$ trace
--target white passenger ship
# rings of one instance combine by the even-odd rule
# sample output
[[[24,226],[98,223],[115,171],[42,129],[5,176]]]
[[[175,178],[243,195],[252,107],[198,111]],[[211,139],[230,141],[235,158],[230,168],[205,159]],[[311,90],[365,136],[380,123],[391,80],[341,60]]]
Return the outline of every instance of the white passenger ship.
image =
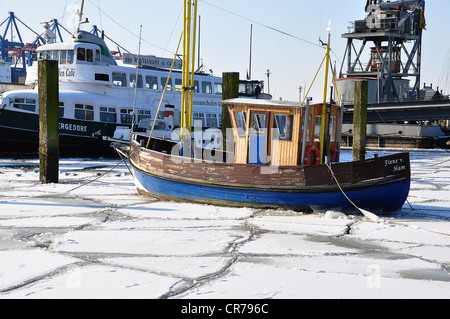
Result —
[[[110,146],[115,131],[119,128],[130,128],[133,123],[147,129],[155,117],[169,72],[166,60],[154,57],[147,57],[138,70],[133,63],[118,65],[103,39],[89,32],[79,31],[74,33],[70,43],[52,43],[41,46],[37,50],[36,60],[46,59],[59,60],[60,102],[60,156],[104,156],[115,155],[115,151]],[[38,151],[39,127],[38,83],[37,60],[28,70],[26,83],[34,89],[5,92],[0,95],[0,155],[36,155]],[[220,127],[222,110],[218,103],[222,98],[222,78],[205,74],[195,74],[194,121],[202,121],[203,128]],[[166,134],[179,125],[181,98],[181,91],[174,89],[182,87],[181,72],[173,71],[168,86],[173,89],[166,91],[155,129]],[[244,82],[241,90],[244,96],[252,95],[258,81]],[[124,60],[134,60],[132,56]]]

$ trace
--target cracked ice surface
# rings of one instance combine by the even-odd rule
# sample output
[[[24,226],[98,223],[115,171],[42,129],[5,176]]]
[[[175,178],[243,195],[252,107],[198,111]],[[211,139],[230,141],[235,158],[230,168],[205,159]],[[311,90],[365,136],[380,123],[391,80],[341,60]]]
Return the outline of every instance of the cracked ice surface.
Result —
[[[411,153],[413,178],[409,199],[401,211],[391,216],[383,216],[386,221],[379,224],[373,223],[354,211],[333,211],[305,214],[282,210],[256,210],[156,201],[138,195],[126,165],[111,170],[119,161],[65,159],[60,162],[60,184],[39,185],[38,160],[0,160],[0,298],[446,298],[450,297],[449,267],[450,263],[450,197],[450,154],[443,151],[418,152]],[[83,187],[77,187],[102,175],[106,175]],[[344,159],[351,156],[351,152],[343,152]]]

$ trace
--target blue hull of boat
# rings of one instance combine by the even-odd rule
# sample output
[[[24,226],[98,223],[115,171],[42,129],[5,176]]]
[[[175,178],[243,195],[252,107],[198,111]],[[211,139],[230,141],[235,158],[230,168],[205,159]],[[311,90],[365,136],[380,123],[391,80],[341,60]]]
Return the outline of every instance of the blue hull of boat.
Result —
[[[155,197],[168,200],[179,200],[210,204],[233,206],[262,207],[281,207],[293,209],[302,209],[315,207],[326,208],[344,208],[352,206],[348,199],[340,191],[332,192],[300,192],[278,191],[268,191],[256,189],[243,189],[209,186],[173,181],[150,175],[134,168],[135,177],[141,186],[137,188],[140,192]],[[390,211],[395,211],[401,209],[407,198],[410,187],[410,179],[403,180],[359,189],[345,190],[346,195],[360,208]]]

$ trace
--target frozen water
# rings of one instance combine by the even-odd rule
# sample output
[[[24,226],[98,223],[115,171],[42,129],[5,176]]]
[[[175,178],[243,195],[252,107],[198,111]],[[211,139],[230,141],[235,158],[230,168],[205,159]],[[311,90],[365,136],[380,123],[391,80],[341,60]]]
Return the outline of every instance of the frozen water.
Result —
[[[60,164],[60,184],[39,184],[38,160],[0,160],[0,298],[257,298],[450,298],[450,195],[450,153],[443,151],[413,151],[411,155],[413,181],[408,202],[396,215],[384,216],[384,223],[373,223],[356,211],[334,210],[305,214],[282,210],[254,210],[158,201],[138,195],[127,167],[113,160],[63,159]],[[351,160],[351,152],[343,151],[343,160]]]

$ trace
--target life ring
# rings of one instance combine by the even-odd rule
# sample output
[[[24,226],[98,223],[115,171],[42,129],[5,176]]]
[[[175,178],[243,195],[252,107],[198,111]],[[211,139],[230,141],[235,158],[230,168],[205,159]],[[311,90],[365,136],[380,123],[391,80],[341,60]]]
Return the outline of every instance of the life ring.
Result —
[[[305,156],[305,160],[304,164],[307,166],[312,165],[320,165],[320,159],[321,157],[319,149],[313,145],[310,145],[306,150]],[[312,151],[315,153],[315,160],[314,164],[310,163],[309,156]]]

